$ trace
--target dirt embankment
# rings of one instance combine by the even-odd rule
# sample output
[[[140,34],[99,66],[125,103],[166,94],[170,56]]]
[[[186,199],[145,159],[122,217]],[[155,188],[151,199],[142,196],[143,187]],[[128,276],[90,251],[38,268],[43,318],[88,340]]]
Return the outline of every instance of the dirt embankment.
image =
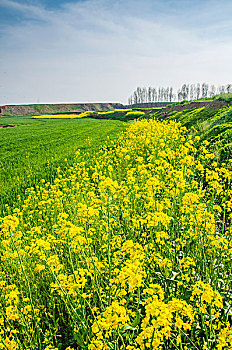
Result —
[[[218,109],[225,105],[229,104],[224,101],[220,101],[216,100],[215,101],[211,101],[197,102],[191,102],[188,104],[179,105],[175,105],[165,109],[172,111],[177,110],[175,111],[180,111],[188,109],[199,108],[208,106],[211,109]]]
[[[8,105],[0,107],[0,115],[10,116],[31,115],[51,114],[60,113],[80,113],[86,111],[108,111],[125,107],[119,103],[87,103],[85,104],[43,104],[21,105]]]
[[[123,107],[127,108],[131,108],[133,109],[140,108],[138,109],[145,108],[143,109],[151,108],[166,107],[166,106],[171,104],[173,102],[150,102],[148,103],[139,103],[130,105],[126,105]]]
[[[162,108],[159,112],[160,119],[164,119],[170,115],[173,111],[177,111],[180,112],[184,110],[190,110],[196,108],[207,107],[210,109],[218,109],[224,106],[228,105],[228,103],[224,101],[215,100],[213,101],[195,102],[191,102],[187,104],[182,104],[170,106],[171,107]]]

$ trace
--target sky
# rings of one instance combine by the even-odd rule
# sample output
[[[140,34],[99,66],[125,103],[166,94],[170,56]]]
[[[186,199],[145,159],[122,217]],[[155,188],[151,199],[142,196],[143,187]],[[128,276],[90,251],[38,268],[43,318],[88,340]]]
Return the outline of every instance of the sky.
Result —
[[[232,0],[68,0],[0,0],[0,105],[9,104],[37,103],[114,102],[127,103],[128,98],[138,86],[145,87],[173,86],[175,90],[185,83],[207,83],[216,85],[232,83],[232,22],[231,18],[232,8]]]

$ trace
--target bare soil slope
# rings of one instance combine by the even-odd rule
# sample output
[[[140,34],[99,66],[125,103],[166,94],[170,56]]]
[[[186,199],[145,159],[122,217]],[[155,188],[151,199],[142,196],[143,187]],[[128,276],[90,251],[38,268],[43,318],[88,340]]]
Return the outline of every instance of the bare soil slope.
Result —
[[[85,104],[42,104],[20,105],[8,105],[0,107],[0,112],[2,115],[9,116],[32,115],[50,114],[59,113],[80,113],[86,111],[108,111],[113,110],[117,108],[124,108],[123,104],[117,103],[87,103]]]

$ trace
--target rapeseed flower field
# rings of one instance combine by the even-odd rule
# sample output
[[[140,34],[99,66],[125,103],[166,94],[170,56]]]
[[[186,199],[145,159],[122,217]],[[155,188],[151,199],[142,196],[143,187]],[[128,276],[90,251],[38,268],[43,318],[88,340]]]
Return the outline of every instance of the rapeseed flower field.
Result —
[[[77,118],[78,115],[76,114],[47,114],[43,115],[37,115],[31,117],[34,119],[72,119]]]
[[[89,111],[87,111],[77,114],[50,114],[40,115],[36,115],[31,118],[35,119],[78,119],[80,118],[87,117],[93,112]]]
[[[200,143],[198,137],[194,138],[176,121],[160,122],[153,120],[135,121],[116,141],[108,141],[97,154],[86,161],[78,152],[71,166],[64,170],[58,169],[58,177],[51,183],[41,180],[41,184],[28,189],[24,201],[20,207],[9,211],[6,216],[1,218],[0,255],[0,349],[86,350],[191,349],[232,349],[231,303],[232,235],[231,219],[232,215],[231,163],[218,165],[208,148],[207,141]]]

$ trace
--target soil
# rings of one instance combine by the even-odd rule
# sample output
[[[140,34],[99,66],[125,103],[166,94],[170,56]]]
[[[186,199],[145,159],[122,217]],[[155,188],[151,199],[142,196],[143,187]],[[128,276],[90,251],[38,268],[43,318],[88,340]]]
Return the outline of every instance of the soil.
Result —
[[[210,109],[218,109],[224,106],[228,105],[228,103],[224,101],[215,100],[213,101],[195,102],[191,102],[187,104],[174,105],[170,107],[163,108],[159,111],[159,115],[162,117],[158,119],[164,119],[170,115],[173,111],[177,111],[179,112],[185,110],[192,109],[196,108],[207,107]]]
[[[224,101],[221,101],[215,100],[213,101],[195,102],[190,102],[189,104],[177,105],[172,106],[168,108],[165,108],[166,111],[175,111],[173,110],[179,111],[196,108],[206,107],[206,106],[210,108],[211,109],[218,109],[222,107],[223,106],[229,104]]]
[[[211,109],[216,109],[220,108],[228,103],[224,101],[215,100],[213,101],[195,102],[191,102],[187,104],[183,104],[175,105],[169,107],[165,107],[166,103],[141,104],[137,105],[129,106],[123,105],[119,103],[91,103],[69,104],[41,104],[19,105],[10,105],[0,106],[0,115],[7,116],[37,115],[45,114],[49,114],[70,113],[76,114],[87,111],[110,111],[116,109],[120,109],[129,108],[133,107],[134,109],[139,108],[141,111],[144,107],[144,113],[149,113],[150,111],[148,108],[153,108],[155,107],[164,106],[160,111],[160,115],[165,118],[170,113],[174,111],[182,111],[188,109],[198,108],[202,107],[207,106]],[[153,110],[151,109],[151,113]]]
[[[7,116],[11,116],[34,115],[49,114],[66,113],[79,113],[87,111],[108,111],[116,109],[120,109],[124,107],[121,103],[84,103],[82,104],[42,104],[20,105],[10,105],[0,106],[0,115]]]
[[[0,125],[0,128],[7,128],[21,126],[19,125]]]

